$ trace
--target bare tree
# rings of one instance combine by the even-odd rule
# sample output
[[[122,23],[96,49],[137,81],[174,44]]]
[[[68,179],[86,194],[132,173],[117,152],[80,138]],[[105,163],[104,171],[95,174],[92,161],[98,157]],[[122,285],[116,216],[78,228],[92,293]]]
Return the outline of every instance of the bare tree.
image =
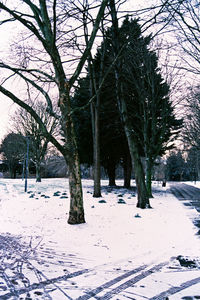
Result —
[[[36,170],[36,181],[41,183],[41,163],[44,159],[47,152],[49,142],[47,138],[43,136],[40,129],[38,124],[35,120],[27,111],[20,107],[19,107],[11,117],[12,123],[12,127],[16,133],[26,137],[27,136],[29,137],[31,144],[31,161],[35,164]],[[58,120],[52,116],[50,116],[46,110],[46,103],[39,101],[37,101],[37,104],[29,103],[29,104],[38,114],[45,125],[49,133],[53,135],[56,139],[58,137],[60,129]],[[54,111],[57,110],[55,106]]]
[[[28,111],[38,124],[42,133],[63,155],[69,167],[69,182],[71,199],[68,223],[71,224],[85,223],[79,160],[76,137],[74,130],[74,124],[72,115],[70,94],[76,81],[82,70],[94,43],[108,0],[103,0],[99,6],[95,6],[96,17],[92,25],[87,45],[80,39],[78,44],[77,38],[79,34],[80,24],[78,24],[79,16],[78,1],[66,1],[64,2],[55,0],[51,1],[44,0],[40,0],[37,6],[33,1],[25,0],[23,2],[15,3],[8,5],[6,1],[0,1],[0,10],[8,15],[1,22],[3,25],[10,21],[18,21],[26,30],[26,42],[30,41],[28,45],[29,51],[32,55],[27,58],[23,56],[20,66],[15,63],[5,62],[0,62],[0,68],[8,70],[10,75],[19,77],[21,81],[24,81],[27,87],[27,92],[23,96],[15,90],[8,89],[4,83],[8,84],[8,80],[2,80],[0,87],[1,92],[23,108]],[[43,96],[47,102],[49,114],[59,119],[63,135],[63,143],[58,142],[48,130],[40,117],[33,108],[21,99],[29,99],[29,93],[33,91]],[[60,116],[53,111],[52,100],[52,93],[57,94]],[[75,59],[74,52],[79,47],[81,55]],[[78,62],[71,69],[69,64],[74,64],[76,60]],[[65,62],[67,63],[68,69],[65,68]]]
[[[197,87],[190,90],[187,97],[186,109],[185,113],[184,124],[182,132],[182,140],[185,145],[186,149],[192,147],[198,149],[196,150],[200,150],[200,88],[198,85]]]
[[[160,22],[166,23],[166,20],[170,20],[167,25],[169,31],[172,33],[171,36],[168,35],[173,42],[176,49],[176,54],[182,62],[182,65],[179,67],[195,74],[200,74],[199,70],[200,56],[200,5],[198,0],[187,0],[181,1],[177,0],[167,1],[162,0],[161,2],[164,7],[163,14],[159,17]]]

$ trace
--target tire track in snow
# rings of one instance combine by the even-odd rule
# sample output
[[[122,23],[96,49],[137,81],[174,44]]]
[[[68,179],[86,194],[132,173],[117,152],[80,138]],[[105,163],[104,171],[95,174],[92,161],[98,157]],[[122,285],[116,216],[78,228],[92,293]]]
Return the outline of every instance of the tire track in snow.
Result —
[[[41,289],[48,285],[52,285],[57,283],[60,281],[65,281],[74,277],[79,276],[90,271],[91,270],[85,269],[83,270],[77,271],[72,273],[54,278],[41,281],[38,283],[34,283],[27,287],[12,291],[6,294],[3,295],[2,294],[0,299],[5,300],[9,299],[13,296],[19,296],[28,292],[32,291],[36,289]],[[35,268],[35,270],[43,276],[44,276],[39,270]],[[71,298],[66,295],[66,297]],[[57,286],[56,288],[58,288]]]
[[[149,299],[150,300],[161,300],[165,299],[162,297],[166,297],[172,295],[173,295],[189,287],[198,283],[200,283],[200,277],[196,277],[198,278],[195,278],[191,280],[187,281],[183,283],[178,287],[172,287],[169,289]]]
[[[90,299],[90,298],[95,296],[99,293],[103,291],[105,289],[110,287],[120,281],[138,272],[143,270],[149,266],[146,265],[144,265],[137,268],[125,273],[124,274],[113,279],[94,289],[87,293],[89,294],[82,296],[76,299],[79,300],[85,300]]]
[[[18,296],[17,293],[17,289],[16,291],[15,286],[6,274],[1,270],[0,273],[0,278],[4,278],[3,279],[5,282],[7,286],[11,291],[10,294],[11,292],[12,296]],[[3,296],[0,296],[0,299],[3,299]]]
[[[134,277],[122,284],[108,292],[101,297],[96,298],[98,299],[102,299],[104,300],[111,299],[113,295],[115,295],[126,289],[131,286],[132,286],[137,282],[141,280],[155,272],[159,271],[161,268],[169,263],[169,261],[167,261],[154,266],[151,268]],[[91,298],[95,296],[99,293],[103,291],[104,289],[108,288],[126,278],[126,277],[130,276],[147,268],[150,265],[145,265],[139,267],[124,274],[110,281],[109,281],[102,285],[91,291],[86,295],[80,297],[76,300],[86,300]]]
[[[6,273],[2,272],[3,270],[1,269],[0,275],[5,280],[10,291],[5,294],[0,296],[0,299],[4,300],[9,299],[12,297],[19,297],[19,296],[38,289],[43,289],[47,286],[53,285],[55,291],[55,288],[62,293],[67,299],[73,299],[66,294],[64,290],[57,285],[57,283],[65,281],[72,278],[80,276],[86,273],[89,273],[94,270],[94,268],[88,269],[84,269],[60,276],[52,278],[47,278],[47,276],[32,264],[28,259],[26,255],[24,256],[19,253],[21,245],[15,241],[13,241],[8,238],[7,241],[7,247],[11,249],[15,246],[15,251],[21,258],[20,262],[18,257],[17,260],[33,271],[38,277],[38,282],[30,284],[26,286],[18,288],[13,284],[12,279],[8,277]],[[140,266],[110,280],[92,290],[77,298],[77,300],[85,300],[90,299],[109,288],[116,284],[118,284],[123,280],[130,276],[140,272],[140,273],[109,291],[104,294],[104,296],[96,297],[98,299],[105,299],[103,300],[111,299],[115,295],[132,286],[143,279],[155,272],[157,272],[170,262],[168,261],[153,266],[147,265]],[[172,287],[168,290],[163,292],[156,296],[155,296],[149,300],[160,300],[167,296],[172,295],[190,286],[200,282],[200,276],[194,279],[183,283],[178,287]],[[51,299],[50,290],[46,296],[49,296],[49,299]]]
[[[17,300],[20,295],[33,291],[37,289],[43,289],[44,291],[42,294],[51,299],[49,292],[45,292],[45,287],[49,285],[53,285],[55,289],[59,290],[66,298],[71,299],[60,287],[55,284],[61,281],[65,281],[74,277],[81,275],[90,271],[89,269],[84,269],[74,272],[53,278],[49,278],[42,272],[32,264],[29,260],[31,254],[35,249],[30,248],[27,252],[27,248],[23,246],[15,239],[10,236],[6,236],[0,235],[0,249],[3,250],[2,259],[8,259],[9,257],[10,263],[2,261],[2,266],[0,269],[0,278],[2,278],[6,284],[9,292],[0,295],[0,299],[3,300],[9,299],[12,297]],[[38,282],[30,284],[30,282],[23,274],[23,269],[29,269],[37,278]],[[21,284],[23,282],[24,287],[17,287],[18,283],[17,282],[18,280]],[[12,270],[12,274],[9,276],[6,272]],[[26,279],[26,283],[29,285],[24,284],[24,280],[21,279]]]

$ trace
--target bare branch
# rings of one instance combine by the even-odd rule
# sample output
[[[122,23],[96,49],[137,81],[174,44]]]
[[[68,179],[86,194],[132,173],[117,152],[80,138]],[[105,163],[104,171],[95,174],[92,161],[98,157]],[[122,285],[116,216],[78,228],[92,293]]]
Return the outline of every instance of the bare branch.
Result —
[[[72,87],[74,83],[77,79],[87,59],[90,52],[96,36],[97,32],[99,28],[99,25],[101,21],[105,8],[108,3],[108,0],[102,0],[102,2],[98,13],[95,21],[91,35],[87,45],[76,69],[72,77],[70,78],[69,83],[70,87]]]
[[[39,116],[38,115],[33,108],[21,100],[12,93],[0,85],[0,92],[1,92],[6,96],[8,97],[14,102],[23,108],[31,114],[31,115],[36,121],[39,125],[43,134],[56,148],[63,154],[64,150],[62,145],[47,131],[46,127]]]

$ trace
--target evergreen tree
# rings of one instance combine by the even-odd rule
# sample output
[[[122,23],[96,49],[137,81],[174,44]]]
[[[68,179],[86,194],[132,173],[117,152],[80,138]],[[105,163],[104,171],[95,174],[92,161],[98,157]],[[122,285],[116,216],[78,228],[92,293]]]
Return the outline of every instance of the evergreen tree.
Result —
[[[115,100],[114,94],[110,92],[114,88],[110,81],[104,83],[100,96],[101,105],[100,112],[100,136],[101,158],[101,164],[105,169],[109,178],[109,185],[115,185],[115,173],[116,165],[123,160],[124,169],[128,169],[131,164],[130,161],[125,162],[128,155],[129,157],[128,147],[123,128],[121,123],[117,106]],[[73,99],[74,115],[75,127],[78,138],[78,146],[81,163],[87,163],[88,165],[92,165],[93,159],[92,129],[90,107],[88,104],[90,86],[88,76],[79,80],[79,83],[75,91]],[[129,187],[128,181],[126,174],[126,180],[124,179],[126,187]]]
[[[184,160],[180,151],[176,152],[171,152],[170,155],[167,159],[167,179],[171,181],[180,181],[184,179],[184,175],[186,167],[186,164]]]
[[[25,153],[26,151],[26,141],[24,137],[22,135],[13,133],[9,133],[4,139],[1,144],[0,149],[0,153],[2,153],[4,159],[7,161],[10,174],[11,178],[16,178],[16,175],[17,171],[21,171],[19,169],[19,164],[23,162]]]
[[[144,180],[144,170],[142,170],[142,164],[141,159],[145,156],[146,164],[146,184],[149,196],[151,196],[151,175],[153,166],[157,157],[163,154],[169,147],[167,142],[172,141],[181,125],[181,121],[176,120],[169,97],[169,87],[162,77],[159,69],[156,54],[148,49],[152,37],[143,37],[137,20],[129,20],[127,17],[119,30],[119,39],[120,45],[123,45],[118,65],[118,80],[120,83],[120,92],[124,103],[117,102],[115,68],[111,64],[114,58],[112,28],[107,30],[103,43],[106,43],[106,54],[104,54],[104,73],[109,72],[108,79],[104,83],[100,93],[101,102],[100,115],[101,154],[101,162],[107,170],[110,178],[110,184],[115,184],[115,166],[121,160],[125,161],[130,152],[134,153],[131,160],[135,161],[134,166],[138,184],[141,185]],[[93,66],[97,79],[98,77],[99,65],[101,61],[101,45],[93,62]],[[144,201],[138,202],[140,207],[144,207],[149,204],[147,196],[144,196]],[[144,188],[138,187],[139,198],[143,198]],[[121,107],[125,108],[124,113]]]
[[[81,163],[85,163],[89,165],[92,165],[93,159],[93,152],[92,129],[91,118],[90,105],[88,105],[88,101],[90,97],[90,90],[89,79],[90,78],[86,77],[81,79],[78,82],[78,86],[76,87],[74,95],[72,99],[72,104],[74,112],[73,117],[74,115],[75,128],[77,135],[78,150]]]
[[[172,147],[173,145],[168,146],[170,141],[172,142],[181,126],[182,120],[176,120],[173,110],[172,104],[169,98],[169,87],[162,77],[159,71],[157,57],[155,52],[149,50],[149,46],[151,37],[142,38],[140,27],[137,20],[128,20],[128,17],[124,22],[121,28],[121,36],[122,40],[129,39],[128,46],[125,51],[125,55],[122,67],[123,68],[122,72],[124,87],[128,109],[130,122],[135,135],[135,138],[141,150],[141,155],[145,157],[146,165],[146,183],[149,196],[152,196],[151,187],[152,168],[153,168],[156,158],[164,154],[166,150]]]

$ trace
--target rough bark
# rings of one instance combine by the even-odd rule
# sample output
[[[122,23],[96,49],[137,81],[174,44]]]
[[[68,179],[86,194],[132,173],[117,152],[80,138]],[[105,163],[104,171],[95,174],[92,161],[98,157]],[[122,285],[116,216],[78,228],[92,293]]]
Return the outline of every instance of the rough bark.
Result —
[[[153,198],[152,191],[152,164],[148,159],[147,163],[146,172],[146,184],[148,195],[151,198]]]
[[[127,125],[128,121],[125,125],[125,130],[129,146],[131,158],[132,160],[134,169],[136,182],[138,202],[137,200],[137,207],[144,209],[145,208],[150,207],[149,199],[148,194],[145,183],[145,178],[144,171],[140,155],[139,154],[139,149],[137,149],[137,147],[133,137],[131,137],[131,128]]]
[[[82,189],[81,178],[80,165],[78,152],[76,135],[74,129],[74,125],[71,113],[71,106],[68,85],[66,85],[64,90],[60,91],[60,105],[62,116],[62,122],[61,124],[64,136],[66,141],[64,146],[66,150],[64,155],[67,165],[68,163],[69,175],[70,202],[70,207],[68,223],[71,224],[76,224],[85,223],[83,201]]]
[[[94,125],[93,144],[93,166],[94,170],[93,174],[94,178],[94,186],[93,197],[101,197],[101,175],[100,156],[100,150],[99,131],[99,107],[98,103],[96,104],[94,104]]]
[[[82,188],[80,172],[80,166],[79,161],[78,154],[77,152],[73,154],[73,157],[66,157],[66,162],[68,163],[69,169],[69,178],[70,198],[70,207],[69,214],[68,223],[74,225],[74,224],[78,224],[85,223],[84,210],[83,205],[83,201]]]
[[[131,153],[127,152],[125,158],[124,156],[123,162],[124,178],[124,187],[126,188],[130,188],[131,183],[131,179],[132,165],[130,154]]]
[[[94,182],[93,197],[101,197],[101,175],[100,154],[100,141],[99,120],[99,116],[100,98],[98,94],[97,96],[97,85],[94,70],[91,64],[91,60],[88,60],[88,64],[90,79],[90,93],[91,97],[96,94],[96,98],[91,104],[92,127],[93,145],[93,180]]]

